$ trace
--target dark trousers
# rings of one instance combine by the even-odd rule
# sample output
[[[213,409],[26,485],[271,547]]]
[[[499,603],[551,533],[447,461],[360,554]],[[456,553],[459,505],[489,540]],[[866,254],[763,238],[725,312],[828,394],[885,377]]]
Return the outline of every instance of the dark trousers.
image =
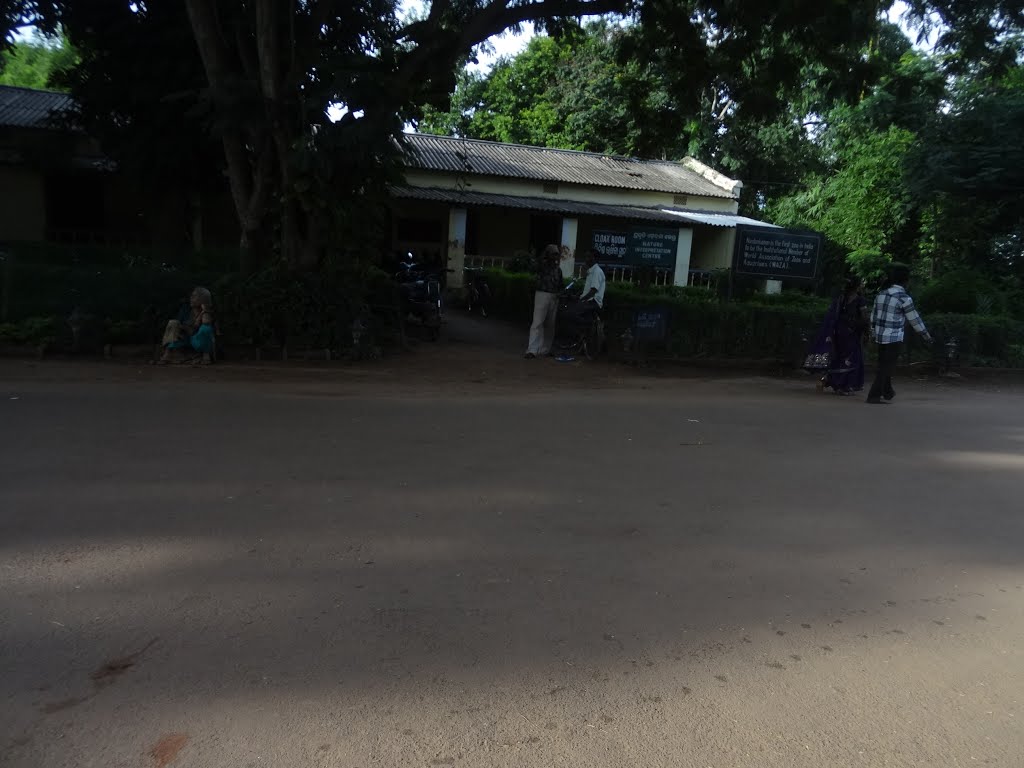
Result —
[[[878,344],[878,365],[875,378],[868,395],[868,400],[878,400],[885,396],[891,396],[894,392],[892,385],[892,374],[896,367],[899,358],[902,343]]]

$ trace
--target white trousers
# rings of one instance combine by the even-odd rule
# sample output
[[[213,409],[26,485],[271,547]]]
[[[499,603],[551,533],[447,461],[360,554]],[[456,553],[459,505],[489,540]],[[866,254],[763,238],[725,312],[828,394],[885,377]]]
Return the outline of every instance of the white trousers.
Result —
[[[558,300],[557,294],[543,291],[535,291],[533,321],[530,331],[529,344],[527,352],[536,355],[548,355],[554,342]]]

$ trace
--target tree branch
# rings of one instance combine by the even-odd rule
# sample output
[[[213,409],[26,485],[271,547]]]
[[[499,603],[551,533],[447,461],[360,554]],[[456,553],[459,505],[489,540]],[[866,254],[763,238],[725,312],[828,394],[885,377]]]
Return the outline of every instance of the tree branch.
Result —
[[[433,5],[427,19],[410,23],[397,36],[416,45],[407,53],[400,66],[400,85],[393,94],[401,104],[418,88],[425,89],[436,87],[436,80],[451,75],[461,58],[469,54],[473,47],[489,38],[523,22],[566,17],[625,13],[635,0],[540,0],[512,5],[513,0],[495,0],[459,19],[457,26],[451,26],[443,13],[450,5],[449,0],[440,0]],[[448,90],[443,83],[442,90]]]
[[[464,52],[493,36],[523,22],[560,17],[573,17],[626,12],[632,0],[542,0],[514,5],[509,4],[510,0],[495,0],[471,15],[461,25],[459,32],[459,48]],[[449,0],[440,0],[432,4],[431,12],[427,19],[410,23],[399,36],[422,45],[443,32],[443,15],[450,5]]]

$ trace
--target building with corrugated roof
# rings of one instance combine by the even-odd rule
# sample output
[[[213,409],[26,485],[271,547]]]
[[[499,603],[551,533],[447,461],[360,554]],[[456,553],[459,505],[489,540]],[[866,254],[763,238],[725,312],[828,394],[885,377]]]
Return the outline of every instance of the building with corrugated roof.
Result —
[[[772,226],[737,214],[741,181],[731,179],[690,157],[676,163],[422,134],[407,134],[404,138],[407,161],[405,183],[392,189],[394,204],[394,241],[398,249],[430,262],[443,254],[452,272],[450,285],[460,286],[463,265],[500,265],[554,243],[562,246],[564,274],[576,272],[576,254],[593,249],[613,276],[627,276],[647,266],[658,284],[685,285],[704,280],[712,271],[731,267],[737,225]]]
[[[193,247],[238,243],[238,233],[226,189],[221,199],[196,201],[189,191],[155,186],[143,189],[138,179],[126,178],[103,152],[98,143],[75,125],[73,118],[75,103],[68,94],[9,86],[0,87],[0,243],[52,243],[67,245]]]
[[[576,272],[576,254],[593,248],[613,278],[635,279],[641,269],[654,283],[684,285],[705,281],[713,271],[731,267],[737,225],[764,225],[737,214],[741,184],[689,157],[678,162],[649,160],[420,134],[406,134],[401,141],[406,166],[403,183],[392,188],[393,246],[398,253],[412,252],[419,260],[448,263],[451,287],[462,285],[464,265],[504,265],[554,242],[562,247],[564,274]],[[191,245],[237,242],[237,230],[227,194],[195,204],[181,190],[146,196],[119,174],[94,141],[67,119],[75,106],[69,95],[0,85],[0,242],[40,242],[112,244],[173,244],[185,237]]]

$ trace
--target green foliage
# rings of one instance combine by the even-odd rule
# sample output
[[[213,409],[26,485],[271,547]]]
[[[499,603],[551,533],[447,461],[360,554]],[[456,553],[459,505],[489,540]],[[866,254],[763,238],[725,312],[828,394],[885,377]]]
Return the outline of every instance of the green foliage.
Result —
[[[30,345],[34,347],[47,346],[53,343],[57,334],[57,321],[51,317],[33,316],[11,323],[0,323],[0,343],[16,345]]]
[[[852,138],[836,149],[835,171],[829,176],[814,180],[808,190],[780,201],[770,212],[778,223],[789,226],[802,226],[818,230],[850,252],[891,252],[900,230],[909,222],[911,201],[903,180],[903,162],[914,136],[902,128],[891,127],[883,132],[872,132]],[[853,261],[859,262],[870,257],[864,254]]]
[[[679,358],[700,357],[778,358],[789,359],[802,348],[803,340],[822,316],[820,302],[802,302],[798,305],[721,304],[710,291],[702,289],[659,288],[643,291],[629,284],[609,283],[603,315],[610,334],[615,339],[628,327],[632,311],[640,307],[661,306],[671,309],[671,324],[668,354]],[[494,297],[491,308],[494,315],[525,324],[531,320],[535,282],[530,275],[508,273],[491,269],[486,275]]]
[[[227,275],[214,285],[219,323],[230,341],[260,345],[289,345],[339,350],[348,348],[352,342],[352,324],[366,307],[394,307],[398,305],[394,284],[386,274],[375,268],[347,264],[339,267],[324,266],[315,271],[295,270],[281,264],[250,275]]]
[[[666,94],[657,76],[650,67],[635,59],[622,60],[619,56],[621,41],[629,32],[599,21],[556,37],[534,37],[519,55],[500,59],[486,76],[471,72],[461,73],[448,111],[428,110],[418,125],[421,131],[489,140],[624,155],[661,155],[666,148],[651,140],[657,131],[654,113],[660,111],[661,124],[669,119]]]
[[[53,258],[54,254],[38,252],[33,260],[22,252],[10,267],[0,271],[0,280],[11,279],[7,288],[10,302],[7,308],[16,330],[6,329],[7,339],[24,337],[24,324],[39,316],[58,319],[47,321],[64,336],[73,313],[83,317],[99,343],[157,343],[168,319],[176,317],[195,285],[205,286],[213,292],[215,313],[227,344],[283,345],[344,350],[352,344],[352,323],[365,313],[375,317],[377,343],[388,343],[397,333],[395,327],[383,327],[397,320],[395,287],[389,276],[368,264],[347,260],[341,265],[326,264],[316,271],[300,271],[277,265],[247,276],[234,273],[201,271],[193,268],[165,268],[158,259],[138,257],[128,264],[111,256],[70,263]]]
[[[1003,315],[1007,308],[1005,298],[1001,291],[992,281],[975,271],[969,270],[959,270],[945,274],[929,283],[923,289],[916,291],[916,302],[922,311],[929,313],[943,313],[976,314],[983,316]]]
[[[828,306],[828,301],[796,292],[750,301],[723,303],[689,289],[656,289],[644,291],[629,285],[609,283],[604,314],[611,344],[628,327],[633,310],[641,307],[660,306],[671,310],[670,333],[666,354],[677,359],[712,358],[773,359],[796,363],[820,324]],[[910,339],[909,354],[912,360],[930,361],[943,352],[942,344],[954,337],[959,345],[962,365],[971,366],[1024,367],[1024,322],[1001,316],[990,317],[973,314],[928,314],[925,320],[939,345],[927,348],[914,337]],[[486,275],[494,297],[491,307],[493,315],[524,324],[530,323],[535,283],[531,275],[489,270]]]
[[[917,361],[931,361],[944,354],[946,342],[955,339],[958,345],[961,365],[971,367],[1024,368],[1024,322],[1006,317],[993,317],[965,314],[936,314],[925,317],[929,330],[937,341],[931,348],[927,346],[914,334],[908,335],[908,358]]]
[[[1024,276],[1024,79],[1024,68],[1016,67],[999,81],[961,84],[950,110],[935,115],[908,160],[906,178],[910,189],[931,214],[933,243],[929,253],[936,263],[947,269],[958,265],[980,269],[1005,278]]]
[[[699,287],[653,286],[646,289],[632,283],[618,282],[609,282],[605,293],[610,300],[622,302],[649,301],[662,298],[681,302],[702,304],[719,302],[719,298],[716,292],[707,288]]]
[[[78,54],[63,35],[51,39],[38,38],[25,42],[17,43],[6,50],[0,51],[0,85],[37,89],[63,90],[59,80],[61,73],[72,68],[78,64],[79,60]]]
[[[831,46],[823,42],[837,34],[828,17],[839,9],[817,7],[811,17],[821,29],[798,42],[787,31],[771,36],[772,25],[783,25],[793,8],[715,10],[725,26],[757,20],[758,35],[733,38],[720,29],[706,29],[680,5],[669,4],[645,9],[641,24],[622,28],[599,22],[549,38],[535,38],[519,56],[500,61],[489,75],[460,74],[449,111],[429,111],[419,128],[429,132],[617,154],[678,158],[690,153],[746,181],[741,206],[754,214],[769,200],[788,192],[809,173],[822,171],[821,151],[803,126],[808,116],[861,98],[863,91],[889,75],[910,44],[895,26],[878,24],[867,8],[843,10],[843,40]],[[913,96],[911,83],[921,81],[920,72],[908,72],[892,84],[893,100]],[[867,46],[873,31],[884,37],[886,45]],[[872,109],[900,113],[891,101]]]
[[[537,281],[533,274],[521,272],[507,272],[496,269],[485,270],[485,276],[491,291],[491,300],[488,306],[490,314],[515,322],[528,323],[532,320],[533,302]]]
[[[886,275],[887,269],[892,262],[892,258],[876,249],[859,249],[847,254],[846,262],[851,273],[861,279],[866,286],[876,288],[884,282]]]

